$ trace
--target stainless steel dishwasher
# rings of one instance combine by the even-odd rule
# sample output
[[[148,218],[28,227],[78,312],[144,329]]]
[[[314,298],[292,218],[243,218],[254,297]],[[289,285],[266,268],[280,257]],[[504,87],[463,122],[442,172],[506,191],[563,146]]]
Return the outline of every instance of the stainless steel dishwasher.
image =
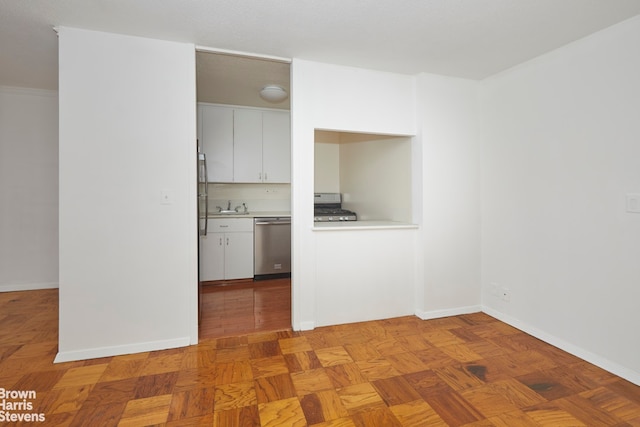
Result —
[[[291,221],[290,217],[256,217],[254,220],[254,278],[257,279],[274,277],[279,276],[289,276],[291,272]]]

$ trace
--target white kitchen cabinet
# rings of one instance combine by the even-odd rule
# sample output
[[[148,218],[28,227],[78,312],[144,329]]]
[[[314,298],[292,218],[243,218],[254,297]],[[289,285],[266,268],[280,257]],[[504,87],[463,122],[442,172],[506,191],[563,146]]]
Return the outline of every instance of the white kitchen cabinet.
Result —
[[[291,157],[290,113],[286,111],[231,107],[207,104],[199,104],[199,136],[203,150],[208,158],[208,181],[213,182],[264,183],[290,183]]]
[[[245,109],[235,109],[234,114],[234,182],[259,183],[290,183],[290,112],[268,111]]]
[[[290,116],[289,112],[268,111],[264,111],[262,117],[263,121],[262,125],[263,135],[262,143],[263,147],[262,151],[263,155],[262,164],[263,176],[262,174],[263,182],[274,183],[289,183],[291,180],[291,153]]]
[[[253,247],[254,237],[253,232],[235,232],[235,233],[225,233],[225,252],[224,279],[231,279],[250,278],[254,276]]]
[[[234,182],[242,182],[249,183],[262,182],[263,135],[263,114],[261,110],[243,109],[235,109],[233,126],[234,130],[234,163],[233,161],[234,174],[233,178]]]
[[[225,261],[224,244],[224,233],[216,233],[208,232],[206,236],[201,236],[199,250],[200,280],[205,281],[220,280],[224,279],[224,265]]]
[[[227,218],[217,219],[208,220],[207,235],[200,238],[200,252],[199,256],[200,270],[200,281],[241,279],[253,277],[253,221],[249,218]]]
[[[234,160],[234,111],[230,108],[204,104],[200,104],[198,111],[198,137],[203,152],[206,153],[208,170],[207,178],[209,182],[232,182],[234,177],[233,172]]]

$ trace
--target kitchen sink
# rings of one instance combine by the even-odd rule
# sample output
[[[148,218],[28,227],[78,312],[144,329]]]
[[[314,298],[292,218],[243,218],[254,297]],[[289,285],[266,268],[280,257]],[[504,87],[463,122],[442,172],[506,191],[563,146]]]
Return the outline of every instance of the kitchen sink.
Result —
[[[238,212],[234,210],[220,210],[222,211],[215,212],[212,214],[223,215],[246,215],[250,213],[248,212]]]
[[[213,212],[210,214],[217,215],[244,215],[249,214],[246,204],[242,203],[240,206],[236,206],[235,209],[232,209],[231,200],[229,200],[225,209],[220,206],[216,206],[217,212]]]

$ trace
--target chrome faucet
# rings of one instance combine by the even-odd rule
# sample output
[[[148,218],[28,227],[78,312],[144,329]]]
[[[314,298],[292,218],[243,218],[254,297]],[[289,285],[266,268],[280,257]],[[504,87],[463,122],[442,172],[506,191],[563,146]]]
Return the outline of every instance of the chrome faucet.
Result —
[[[247,208],[246,203],[243,202],[242,205],[239,205],[235,207],[235,211],[239,213],[241,209],[242,207],[243,209],[243,213],[247,213],[248,209]]]

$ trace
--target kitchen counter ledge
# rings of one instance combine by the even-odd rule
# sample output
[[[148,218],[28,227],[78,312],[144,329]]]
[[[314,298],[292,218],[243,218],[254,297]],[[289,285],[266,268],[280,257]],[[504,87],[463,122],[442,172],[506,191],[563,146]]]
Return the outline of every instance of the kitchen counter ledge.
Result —
[[[252,219],[258,217],[290,217],[292,213],[281,211],[258,211],[254,212],[250,212],[246,214],[227,214],[209,213],[208,218],[210,219],[233,218],[250,218]]]
[[[348,230],[361,230],[384,229],[417,229],[420,227],[416,224],[391,221],[359,221],[327,222],[315,222],[314,224],[313,231],[325,231]]]

